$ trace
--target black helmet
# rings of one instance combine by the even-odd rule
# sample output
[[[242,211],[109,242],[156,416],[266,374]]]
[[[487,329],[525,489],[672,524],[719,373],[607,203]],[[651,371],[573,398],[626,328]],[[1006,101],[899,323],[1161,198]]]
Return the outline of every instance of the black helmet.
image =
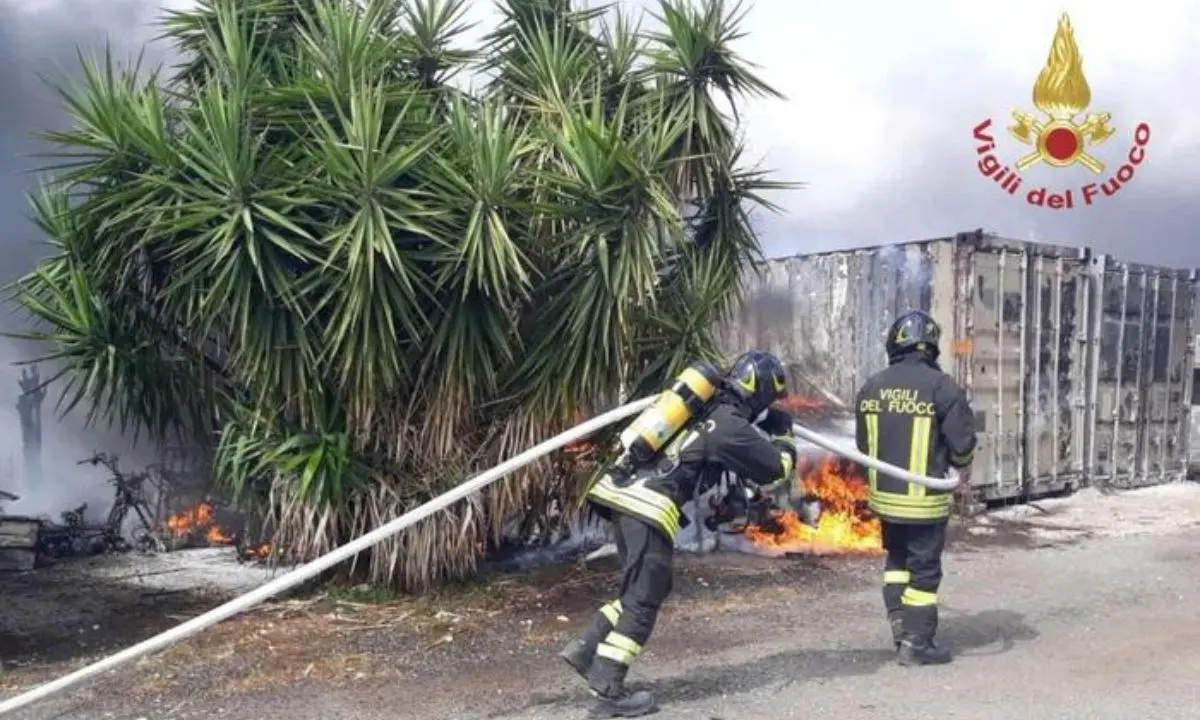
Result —
[[[888,331],[885,348],[889,361],[894,361],[911,352],[925,353],[932,362],[938,358],[941,333],[940,325],[927,313],[919,310],[913,310],[902,314],[894,321]]]
[[[726,386],[739,400],[753,418],[769,408],[771,404],[786,395],[786,377],[785,370],[780,360],[770,353],[758,350],[751,350],[735,360],[726,378]]]

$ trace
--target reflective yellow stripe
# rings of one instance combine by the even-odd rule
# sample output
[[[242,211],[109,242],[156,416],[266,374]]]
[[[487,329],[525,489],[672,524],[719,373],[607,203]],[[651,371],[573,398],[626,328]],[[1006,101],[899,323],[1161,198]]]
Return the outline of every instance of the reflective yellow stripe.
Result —
[[[907,507],[921,508],[926,507],[949,506],[950,495],[938,493],[924,497],[915,497],[904,494],[884,492],[877,492],[874,499],[878,499],[885,504]]]
[[[925,475],[927,470],[930,447],[930,439],[932,424],[932,419],[926,415],[912,418],[912,429],[909,464],[910,472],[920,475]],[[925,486],[918,483],[909,483],[907,490],[909,495],[917,497],[925,497],[927,489]]]
[[[964,467],[971,464],[973,460],[973,452],[969,452],[964,454],[951,454],[950,459],[952,464],[956,466],[960,466]]]
[[[917,497],[893,493],[876,492],[869,495],[868,504],[873,511],[882,516],[902,519],[925,520],[939,519],[950,515],[950,496],[946,494],[939,494]]]
[[[628,637],[614,631],[609,633],[597,649],[597,655],[624,665],[631,665],[641,651],[641,645]]]
[[[878,414],[874,413],[866,413],[864,417],[867,430],[868,440],[868,455],[874,458],[878,457],[879,440],[878,421]],[[877,488],[877,471],[873,468],[869,468],[868,473],[870,490],[873,494]]]
[[[628,637],[620,633],[613,631],[606,636],[604,642],[608,644],[634,654],[635,655],[639,654],[642,648],[640,644]]]
[[[603,643],[598,646],[596,653],[597,657],[603,657],[623,665],[627,666],[632,664],[637,657],[633,654],[612,646]]]
[[[909,507],[884,504],[877,501],[873,501],[868,503],[871,510],[885,519],[912,520],[936,520],[948,517],[948,508],[932,507]]]
[[[902,596],[902,603],[906,605],[915,606],[931,606],[937,604],[937,594],[929,592],[918,590],[908,587],[905,590]]]
[[[785,452],[781,454],[781,463],[783,472],[781,476],[767,484],[762,486],[764,490],[771,491],[789,484],[792,479],[794,467],[792,461],[792,456]]]
[[[886,584],[908,584],[911,577],[910,571],[896,570],[890,570],[885,572],[883,582]]]
[[[600,611],[611,624],[616,625],[619,619],[621,612],[621,605],[619,600],[615,600],[601,607]]]
[[[638,481],[624,487],[618,487],[609,475],[605,475],[591,489],[587,494],[616,508],[623,509],[658,524],[672,541],[679,530],[680,514],[678,509],[670,498],[647,488]]]

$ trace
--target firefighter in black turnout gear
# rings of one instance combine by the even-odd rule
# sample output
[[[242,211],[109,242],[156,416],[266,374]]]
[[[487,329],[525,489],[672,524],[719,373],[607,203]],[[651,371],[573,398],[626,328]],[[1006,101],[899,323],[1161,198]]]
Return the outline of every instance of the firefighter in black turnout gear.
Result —
[[[950,467],[965,469],[971,464],[976,443],[973,412],[963,391],[937,364],[941,329],[926,312],[910,311],[897,318],[889,329],[885,344],[889,366],[868,379],[856,398],[856,438],[859,451],[922,476],[944,478]],[[933,643],[938,620],[937,594],[942,577],[942,557],[953,496],[869,470],[869,506],[882,520],[883,544],[886,552],[883,597],[901,665],[943,664],[951,660],[949,652]]]
[[[676,384],[622,434],[623,455],[602,471],[585,496],[591,507],[612,523],[623,572],[619,596],[601,607],[590,621],[582,637],[569,643],[559,655],[585,680],[598,700],[593,717],[636,717],[654,712],[658,707],[649,691],[629,692],[624,684],[627,672],[652,633],[660,607],[672,589],[674,540],[678,531],[690,522],[679,509],[710,478],[718,478],[724,468],[764,487],[791,481],[797,453],[789,415],[785,433],[773,438],[755,428],[753,422],[766,418],[770,405],[785,394],[785,372],[780,360],[765,352],[751,351],[739,357],[725,376],[708,364],[697,364],[682,374]],[[640,428],[658,428],[631,442],[626,442]],[[648,437],[658,445],[641,443]]]

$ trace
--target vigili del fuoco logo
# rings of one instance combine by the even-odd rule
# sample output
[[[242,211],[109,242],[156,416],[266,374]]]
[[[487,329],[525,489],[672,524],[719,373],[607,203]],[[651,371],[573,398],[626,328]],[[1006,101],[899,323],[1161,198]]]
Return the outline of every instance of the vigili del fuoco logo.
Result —
[[[1115,170],[1110,170],[1096,149],[1119,132],[1111,123],[1111,114],[1107,112],[1090,112],[1091,90],[1083,71],[1082,60],[1068,15],[1064,13],[1059,20],[1048,58],[1033,87],[1032,100],[1041,117],[1019,109],[1012,112],[1013,124],[1007,128],[1009,134],[1028,148],[1028,152],[1010,165],[998,157],[991,117],[980,123],[973,130],[980,173],[1010,195],[1021,195],[1029,205],[1059,210],[1094,205],[1116,195],[1134,179],[1136,172],[1146,159],[1146,149],[1151,137],[1150,127],[1145,121],[1136,125],[1127,151]],[[1022,173],[1039,164],[1061,169],[1081,166],[1095,176],[1093,181],[1072,185],[1025,187]]]

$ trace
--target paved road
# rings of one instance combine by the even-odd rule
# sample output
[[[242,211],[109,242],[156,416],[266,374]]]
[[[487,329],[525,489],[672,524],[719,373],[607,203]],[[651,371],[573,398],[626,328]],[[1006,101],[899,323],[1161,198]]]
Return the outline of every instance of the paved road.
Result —
[[[775,636],[721,653],[650,661],[645,668],[668,703],[656,717],[746,720],[793,718],[812,720],[913,720],[955,718],[978,720],[1131,720],[1144,717],[1185,720],[1200,716],[1200,530],[1166,536],[1100,539],[1063,549],[1010,549],[954,557],[946,583],[944,639],[959,651],[957,662],[947,667],[910,669],[893,665],[888,651],[876,649],[888,640],[878,616],[878,596],[869,591],[829,599],[818,607],[795,607],[796,625],[779,628]],[[573,720],[586,715],[565,704],[528,708],[501,717],[517,720]]]
[[[909,670],[895,666],[880,605],[877,561],[832,561],[823,568],[780,574],[766,583],[739,579],[737,567],[712,566],[719,558],[685,560],[687,589],[668,609],[634,679],[652,684],[663,701],[660,720],[913,720],[959,718],[966,720],[1194,720],[1200,713],[1200,485],[1153,495],[1067,503],[1057,521],[1060,531],[1022,532],[1020,517],[1009,526],[976,527],[971,542],[958,542],[948,556],[942,639],[959,654],[954,665]],[[550,636],[539,642],[498,636],[471,648],[458,643],[423,670],[393,664],[387,676],[356,680],[340,688],[305,681],[248,695],[198,690],[135,701],[122,700],[121,679],[109,679],[10,720],[187,719],[298,720],[583,720],[589,701],[579,682],[553,656],[562,636]],[[582,622],[584,610],[543,609],[560,634]],[[494,626],[511,635],[530,609],[513,608],[510,617],[496,616]],[[1111,536],[1123,528],[1149,528],[1150,535]],[[554,623],[556,614],[570,612],[570,623]]]

